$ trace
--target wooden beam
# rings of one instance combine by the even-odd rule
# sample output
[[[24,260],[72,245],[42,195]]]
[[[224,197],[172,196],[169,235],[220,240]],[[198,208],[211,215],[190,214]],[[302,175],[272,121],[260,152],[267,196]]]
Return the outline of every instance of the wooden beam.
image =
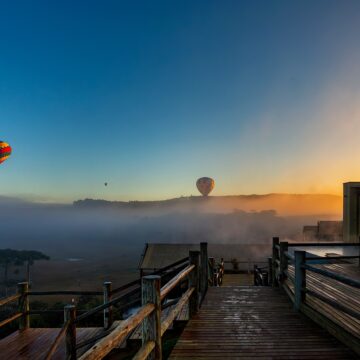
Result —
[[[194,267],[193,271],[189,274],[189,288],[194,288],[194,291],[190,299],[189,304],[189,315],[191,319],[198,311],[199,309],[199,260],[200,252],[198,251],[189,251],[189,261],[190,265]]]
[[[22,283],[18,283],[18,293],[20,296],[18,302],[18,311],[22,313],[24,315],[20,318],[19,325],[19,330],[21,330],[29,328],[30,326],[29,306],[28,287],[28,283],[26,282],[20,282]]]
[[[76,351],[76,326],[75,322],[76,314],[76,306],[74,305],[66,305],[64,308],[64,323],[70,322],[66,329],[66,355],[67,359],[74,360],[76,360],[77,356]]]
[[[171,290],[177,286],[184,278],[186,278],[189,273],[194,270],[194,265],[189,265],[184,269],[161,288],[161,300],[162,300],[169,294]]]
[[[211,285],[214,286],[216,286],[215,281],[215,270],[216,265],[215,262],[215,258],[211,257],[209,259],[209,265],[210,263],[209,270],[209,277],[211,281]]]
[[[143,319],[153,312],[155,308],[154,304],[147,304],[141,308],[134,314],[124,321],[118,326],[108,335],[101,340],[93,346],[80,357],[79,360],[97,360],[102,359],[114,348],[120,343],[123,342],[133,329],[134,330],[143,320]]]
[[[202,300],[204,298],[208,287],[208,259],[207,242],[201,242],[200,245],[201,268],[200,283],[200,291],[202,296]]]
[[[175,319],[180,312],[181,310],[186,304],[189,300],[189,299],[194,292],[195,288],[191,287],[184,293],[174,308],[170,311],[165,320],[164,319],[161,325],[161,336],[162,336]]]
[[[147,341],[139,350],[136,354],[132,359],[133,360],[145,360],[149,359],[149,355],[151,354],[155,347],[155,342],[153,341]]]
[[[7,303],[17,300],[21,297],[21,294],[18,293],[16,294],[6,298],[1,299],[0,302],[0,306],[6,305]]]
[[[161,360],[162,358],[161,326],[161,306],[160,287],[161,277],[156,275],[150,275],[142,278],[142,304],[143,306],[150,303],[154,305],[154,311],[147,317],[143,320],[142,327],[142,345],[145,346],[148,341],[154,341],[155,343],[154,351],[149,354],[148,357],[149,360]]]
[[[21,313],[17,313],[12,316],[0,322],[0,328],[17,319],[22,317],[24,315]]]
[[[275,287],[279,286],[278,280],[276,274],[277,273],[276,270],[277,269],[276,260],[279,260],[277,247],[279,244],[279,237],[273,237],[272,252],[272,277],[273,281],[272,286]]]
[[[104,317],[104,328],[107,329],[111,327],[113,323],[113,310],[112,306],[108,306],[110,307],[104,309],[103,313]],[[103,286],[103,290],[104,296],[103,294],[103,299],[104,305],[112,300],[112,282],[104,282]]]
[[[286,271],[288,267],[288,257],[287,259],[286,253],[288,250],[288,242],[280,242],[280,277],[281,285],[286,278],[285,270]]]
[[[304,251],[295,251],[295,282],[294,287],[295,285],[294,307],[296,310],[300,310],[300,307],[303,302],[304,304],[306,294],[304,290],[305,288],[306,290],[306,274],[305,270],[303,266],[305,263],[306,256],[306,252]]]

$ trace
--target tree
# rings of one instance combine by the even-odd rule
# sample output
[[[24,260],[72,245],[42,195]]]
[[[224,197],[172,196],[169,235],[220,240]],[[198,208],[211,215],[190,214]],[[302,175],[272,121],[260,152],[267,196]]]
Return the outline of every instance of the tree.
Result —
[[[24,250],[4,249],[0,249],[0,264],[4,269],[4,281],[5,289],[7,289],[8,283],[8,270],[10,265],[20,266],[26,264],[27,268],[27,272],[26,281],[30,283],[30,266],[34,264],[35,261],[42,260],[48,260],[51,258],[39,251],[31,250]]]

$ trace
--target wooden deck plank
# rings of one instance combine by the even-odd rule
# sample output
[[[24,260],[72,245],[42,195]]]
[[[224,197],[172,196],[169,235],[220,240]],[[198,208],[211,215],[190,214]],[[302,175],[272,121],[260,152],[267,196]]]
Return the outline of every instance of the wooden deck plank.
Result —
[[[325,331],[304,316],[294,311],[291,303],[285,294],[280,290],[267,287],[232,287],[217,287],[210,288],[200,311],[194,318],[190,320],[173,350],[169,359],[173,360],[190,358],[195,359],[272,359],[352,359],[356,358],[354,354]]]
[[[246,273],[232,274],[225,273],[224,275],[223,282],[222,286],[248,286],[253,285],[253,275],[251,274]]]
[[[6,337],[0,341],[0,358],[8,360],[43,360],[52,343],[53,343],[60,329],[56,328],[30,328],[22,331],[17,331]],[[77,328],[77,343],[84,341],[102,333],[104,330],[101,328],[87,327],[89,328]],[[53,357],[54,360],[61,360],[65,359],[65,342],[63,338]],[[78,355],[82,354],[90,345],[79,350]],[[114,322],[115,327],[119,322]]]
[[[341,283],[337,281],[309,271],[307,271],[306,276],[307,288],[331,299],[356,311],[358,311],[360,304],[360,290]],[[339,310],[337,310],[322,301],[311,296],[307,295],[306,298],[308,305],[331,320],[335,323],[343,328],[354,336],[360,339],[360,320],[356,319],[349,315]],[[324,265],[313,265],[320,268],[321,268],[355,279],[360,280],[360,269],[357,264],[328,264]],[[289,266],[288,271],[290,276],[294,277],[294,266]],[[287,283],[291,291],[294,293],[294,288],[292,283],[289,280]]]

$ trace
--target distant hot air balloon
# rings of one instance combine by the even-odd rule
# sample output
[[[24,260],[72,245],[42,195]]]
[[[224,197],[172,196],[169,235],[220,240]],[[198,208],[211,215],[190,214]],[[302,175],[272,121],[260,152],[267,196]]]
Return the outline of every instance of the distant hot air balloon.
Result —
[[[215,185],[215,181],[211,178],[207,177],[202,177],[197,180],[196,185],[199,191],[203,196],[207,196],[213,189]]]
[[[9,144],[0,140],[0,163],[4,162],[10,155],[12,150]]]
[[[109,184],[106,182],[103,184],[106,186]]]

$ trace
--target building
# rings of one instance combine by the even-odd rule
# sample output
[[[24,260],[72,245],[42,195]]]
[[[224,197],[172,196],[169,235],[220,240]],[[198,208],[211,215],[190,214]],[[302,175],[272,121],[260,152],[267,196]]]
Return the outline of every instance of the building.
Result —
[[[343,242],[343,221],[318,221],[318,224],[314,226],[304,226],[303,231],[303,238],[304,242],[320,241],[331,242]]]

